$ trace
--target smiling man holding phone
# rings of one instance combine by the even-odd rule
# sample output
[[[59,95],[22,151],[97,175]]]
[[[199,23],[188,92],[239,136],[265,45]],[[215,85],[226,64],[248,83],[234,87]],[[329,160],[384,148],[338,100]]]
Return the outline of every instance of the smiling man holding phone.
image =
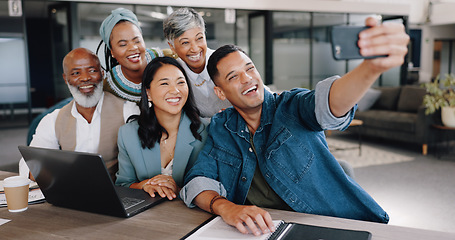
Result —
[[[209,137],[195,164],[186,176],[185,185],[180,194],[189,207],[197,206],[214,214],[220,215],[226,223],[236,227],[241,233],[247,233],[247,227],[256,235],[275,230],[269,213],[260,207],[275,208],[322,215],[386,223],[390,220],[387,214],[354,180],[347,176],[329,150],[325,138],[324,129],[345,129],[353,118],[357,102],[380,75],[389,69],[403,64],[409,40],[403,25],[394,23],[380,25],[372,18],[367,18],[366,25],[372,27],[360,32],[358,45],[363,56],[387,55],[387,57],[364,60],[358,67],[342,77],[335,76],[319,82],[314,90],[298,89],[283,92],[279,95],[265,91],[261,77],[250,58],[238,47],[231,45],[223,46],[214,52],[208,62],[208,71],[215,84],[215,91],[220,99],[228,99],[234,106],[212,117],[209,129]]]

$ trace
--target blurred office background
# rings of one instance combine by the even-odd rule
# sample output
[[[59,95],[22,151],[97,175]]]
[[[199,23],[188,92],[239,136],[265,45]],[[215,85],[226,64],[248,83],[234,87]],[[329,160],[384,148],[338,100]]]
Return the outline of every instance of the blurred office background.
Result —
[[[403,65],[384,73],[375,84],[381,86],[394,86],[432,81],[438,74],[451,73],[455,63],[452,59],[455,39],[455,18],[452,13],[455,8],[455,1],[401,0],[390,1],[372,0],[283,0],[278,2],[269,0],[259,1],[204,1],[188,0],[183,2],[178,0],[162,1],[158,0],[142,1],[120,0],[65,1],[43,0],[0,0],[0,117],[14,117],[15,113],[26,111],[30,119],[38,113],[70,95],[61,76],[62,72],[61,61],[65,54],[71,49],[82,46],[90,49],[95,52],[100,41],[99,27],[104,18],[115,8],[122,7],[129,9],[136,13],[140,21],[147,47],[169,48],[162,33],[162,20],[174,9],[184,6],[194,7],[206,21],[208,46],[213,49],[225,44],[237,44],[245,50],[255,62],[266,84],[274,89],[283,90],[299,87],[313,88],[318,81],[333,75],[342,75],[359,64],[360,60],[342,61],[335,61],[331,53],[329,32],[331,27],[338,25],[363,25],[367,16],[376,15],[384,21],[399,21],[405,25],[411,38],[408,55]],[[99,54],[100,59],[105,59],[101,50]]]
[[[167,48],[162,31],[162,19],[175,9],[183,6],[194,7],[206,21],[208,46],[213,49],[225,44],[237,44],[247,52],[256,64],[266,84],[277,90],[285,90],[297,87],[313,88],[320,80],[333,75],[342,75],[360,64],[359,60],[335,61],[331,53],[329,32],[331,27],[339,25],[363,25],[365,17],[373,15],[378,16],[384,21],[398,21],[403,23],[411,38],[408,54],[403,65],[384,73],[374,85],[381,86],[396,86],[429,82],[439,74],[454,73],[455,64],[452,60],[455,52],[455,0],[265,0],[257,1],[233,0],[229,1],[213,0],[94,0],[66,1],[44,0],[0,0],[0,170],[17,171],[17,162],[21,158],[16,145],[25,145],[28,126],[33,117],[61,100],[71,96],[62,78],[62,59],[67,52],[76,47],[86,47],[95,52],[101,39],[98,32],[100,24],[113,9],[123,7],[134,11],[140,20],[147,47]],[[440,160],[433,156],[423,156],[412,147],[407,149],[402,143],[365,141],[365,146],[386,147],[384,152],[401,153],[416,160],[404,163],[356,168],[357,181],[389,211],[392,217],[392,224],[453,232],[453,170],[455,166],[451,160]],[[104,66],[102,50],[99,56]]]
[[[201,1],[96,1],[6,0],[0,0],[0,112],[3,117],[11,117],[26,110],[31,118],[38,113],[70,95],[62,79],[62,59],[69,50],[80,46],[88,48],[95,52],[100,41],[99,26],[106,16],[115,8],[122,7],[129,9],[136,13],[140,21],[147,47],[169,48],[162,33],[162,20],[171,12],[184,4],[196,9],[206,21],[208,46],[213,49],[225,44],[237,44],[249,53],[260,71],[265,83],[281,90],[297,87],[313,88],[318,81],[333,75],[342,75],[356,66],[361,61],[335,61],[331,54],[329,31],[332,26],[341,25],[363,25],[365,18],[374,14],[380,16],[385,21],[400,21],[409,26],[410,5],[403,3],[380,4],[368,1],[267,1],[252,4],[239,1],[211,1],[205,4]],[[408,63],[412,62],[413,67],[419,67],[420,39],[417,39],[415,48],[417,52],[410,55],[405,64],[384,74],[376,84],[394,86],[408,83]],[[420,29],[415,30],[409,29],[411,33],[415,31],[417,36],[421,36]],[[102,51],[100,51],[99,58],[104,59]]]

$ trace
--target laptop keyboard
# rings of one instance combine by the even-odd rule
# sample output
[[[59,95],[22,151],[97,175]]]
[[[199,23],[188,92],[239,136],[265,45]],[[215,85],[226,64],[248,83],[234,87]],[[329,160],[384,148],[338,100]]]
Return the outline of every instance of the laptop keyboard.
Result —
[[[121,200],[124,206],[125,210],[126,210],[139,204],[145,201],[146,200],[133,198],[127,197],[123,197]]]

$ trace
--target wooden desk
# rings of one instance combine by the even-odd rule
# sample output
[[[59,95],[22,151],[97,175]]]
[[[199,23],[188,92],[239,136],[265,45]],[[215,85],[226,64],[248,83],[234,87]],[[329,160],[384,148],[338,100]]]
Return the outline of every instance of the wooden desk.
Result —
[[[133,239],[179,239],[210,217],[211,215],[199,209],[189,209],[179,199],[162,203],[146,211],[127,219],[106,216],[57,207],[46,203],[29,206],[29,209],[21,213],[11,213],[5,208],[0,208],[0,218],[12,220],[0,227],[0,235],[2,240],[7,239]],[[273,219],[277,219],[321,226],[371,231],[373,240],[402,240],[455,239],[455,233],[446,233],[367,222],[306,214],[300,213],[269,209]],[[0,180],[12,174],[0,171]]]

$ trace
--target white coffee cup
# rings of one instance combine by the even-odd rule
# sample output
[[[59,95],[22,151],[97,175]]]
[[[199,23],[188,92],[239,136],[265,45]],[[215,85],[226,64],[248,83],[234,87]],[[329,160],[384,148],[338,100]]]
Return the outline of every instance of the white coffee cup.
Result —
[[[28,178],[19,176],[9,177],[4,179],[3,183],[7,204],[8,210],[11,212],[21,212],[27,210],[28,206],[29,185],[30,181]]]

